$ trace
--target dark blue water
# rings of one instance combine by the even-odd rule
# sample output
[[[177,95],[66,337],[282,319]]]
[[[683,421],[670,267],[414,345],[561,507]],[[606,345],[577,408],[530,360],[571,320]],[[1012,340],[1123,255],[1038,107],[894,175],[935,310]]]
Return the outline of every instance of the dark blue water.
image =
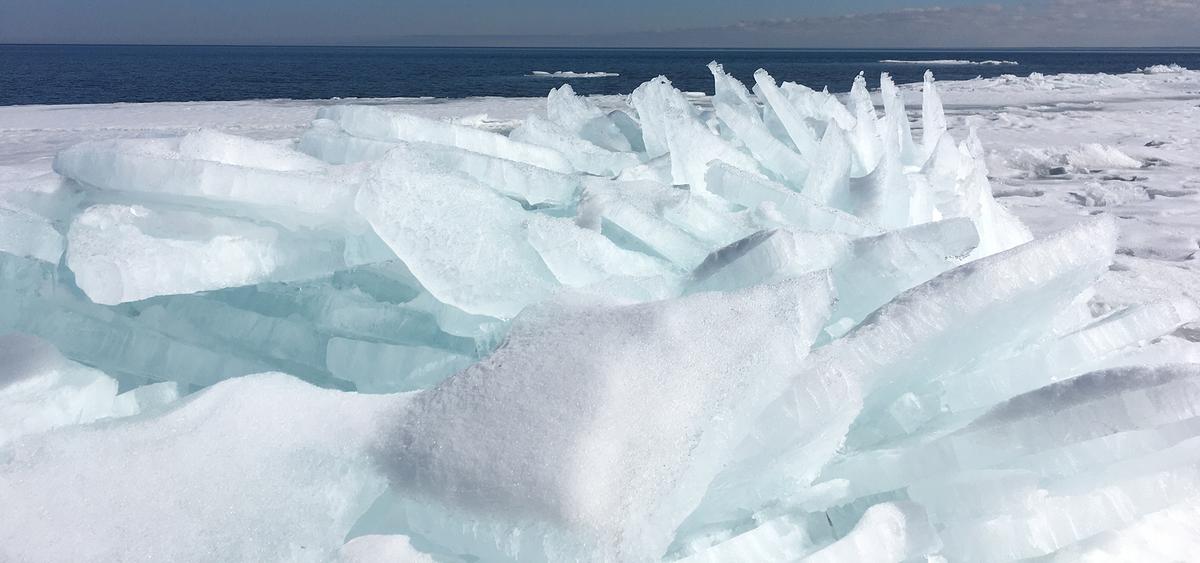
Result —
[[[475,96],[541,96],[562,82],[569,82],[580,94],[626,94],[647,79],[664,73],[682,90],[712,92],[712,80],[704,64],[717,59],[734,75],[748,82],[756,68],[766,68],[777,78],[835,91],[848,90],[854,76],[861,70],[875,83],[881,71],[889,71],[898,82],[919,82],[925,66],[879,63],[885,59],[921,60],[946,59],[1018,61],[1020,66],[932,66],[939,79],[961,79],[1004,74],[1126,72],[1149,65],[1174,63],[1200,69],[1200,50],[1095,52],[1035,51],[870,51],[534,49],[492,48],[142,46],[106,46],[0,45],[0,105],[123,102],[424,96],[457,98]],[[533,71],[619,72],[619,77],[578,79],[527,77]]]

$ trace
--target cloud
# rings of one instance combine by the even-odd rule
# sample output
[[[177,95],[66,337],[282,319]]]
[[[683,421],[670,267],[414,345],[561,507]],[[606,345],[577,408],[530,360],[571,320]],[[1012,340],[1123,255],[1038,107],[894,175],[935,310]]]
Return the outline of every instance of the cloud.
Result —
[[[1167,47],[1194,46],[1200,43],[1200,0],[1034,0],[1004,4],[946,7],[935,6],[827,17],[803,17],[768,20],[749,20],[718,27],[642,32],[592,37],[624,45],[713,47],[876,48],[992,48],[1015,47]]]

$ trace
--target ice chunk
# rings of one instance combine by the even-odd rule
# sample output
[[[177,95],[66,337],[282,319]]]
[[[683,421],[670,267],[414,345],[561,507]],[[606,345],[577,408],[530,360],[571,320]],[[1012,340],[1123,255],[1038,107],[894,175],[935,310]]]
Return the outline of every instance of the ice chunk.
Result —
[[[714,77],[716,94],[713,99],[714,108],[719,119],[728,126],[764,168],[787,184],[798,187],[802,186],[810,166],[798,153],[773,136],[759,114],[758,107],[743,84],[724,72],[722,66],[713,61],[707,65]]]
[[[804,195],[821,204],[846,210],[853,211],[850,199],[850,178],[853,161],[852,147],[846,137],[846,133],[837,123],[830,123],[826,128],[819,146],[813,149],[815,163],[801,191]]]
[[[705,291],[734,290],[762,283],[781,281],[815,271],[828,269],[841,260],[850,247],[847,237],[829,234],[797,233],[779,229],[757,232],[711,254],[694,272],[690,291]]]
[[[684,119],[697,117],[699,112],[680,91],[674,88],[666,77],[660,76],[641,84],[630,97],[630,104],[637,112],[647,156],[652,159],[669,154],[667,131],[669,119]]]
[[[922,147],[925,155],[927,156],[933,153],[937,145],[946,134],[947,130],[947,125],[942,102],[936,88],[932,71],[926,70],[924,74],[924,81],[922,99]]]
[[[640,300],[661,299],[677,293],[678,271],[665,262],[650,256],[621,248],[599,233],[579,227],[570,220],[533,215],[527,225],[529,241],[558,281],[566,286],[575,288],[594,287],[615,279],[639,284],[647,293]]]
[[[907,228],[853,241],[850,252],[833,267],[835,284],[838,289],[839,301],[832,316],[834,320],[849,318],[855,324],[899,294],[929,280],[959,264],[978,244],[978,235],[971,221],[963,217]]]
[[[941,549],[941,540],[920,506],[911,502],[880,503],[869,508],[851,532],[831,545],[799,561],[806,563],[837,563],[851,561],[892,562],[899,563],[935,553]]]
[[[976,258],[990,255],[1027,242],[1033,238],[1030,230],[1016,217],[993,198],[981,145],[973,128],[967,141],[958,148],[961,158],[956,192],[949,201],[938,205],[944,216],[963,216],[972,218],[979,230],[981,243],[971,257]]]
[[[202,129],[185,135],[179,142],[179,153],[183,158],[205,160],[241,166],[278,171],[297,171],[316,172],[324,170],[327,166],[324,162],[302,153],[298,152],[289,146],[250,139],[209,129]]]
[[[19,256],[25,256],[52,263],[58,263],[63,253],[64,242],[63,238],[46,219],[24,210],[7,207],[0,201],[0,251]]]
[[[420,551],[413,547],[410,538],[400,535],[369,535],[355,538],[344,545],[338,552],[337,563],[379,563],[387,561],[398,563],[433,563],[446,560],[442,558],[436,559],[431,555]]]
[[[894,402],[905,390],[941,374],[965,367],[983,356],[1021,345],[1038,336],[1061,304],[1068,303],[1104,271],[1115,248],[1115,225],[1109,220],[1093,220],[1039,241],[953,269],[897,297],[872,315],[848,336],[816,350],[794,377],[791,388],[766,410],[739,451],[737,461],[729,464],[710,489],[702,521],[726,518],[734,512],[775,500],[786,492],[807,486],[843,443],[846,434],[869,426],[880,417],[877,411]],[[882,479],[849,479],[856,486],[872,486]],[[848,428],[856,416],[856,429]],[[969,331],[973,338],[960,338]]]
[[[872,403],[896,398],[895,389],[977,362],[982,354],[1001,355],[1007,346],[1024,346],[1049,324],[1058,307],[1069,302],[1105,271],[1115,250],[1115,225],[1107,218],[1092,220],[1012,250],[956,268],[898,297],[869,318],[857,332],[827,349],[837,372],[856,364],[838,350],[857,349],[851,356],[865,360],[865,372],[848,376],[875,388],[871,393]],[[902,349],[886,346],[900,337],[910,344]],[[972,330],[972,339],[957,339],[960,330]],[[939,350],[914,363],[907,360],[925,355],[922,350]],[[959,323],[970,323],[971,328],[957,328]],[[1022,279],[1020,285],[1008,282],[1013,279]],[[947,345],[947,339],[955,339],[956,345]],[[894,350],[900,354],[879,353]]]
[[[855,117],[852,144],[854,148],[856,176],[861,176],[874,170],[883,150],[881,137],[877,129],[877,117],[872,99],[866,85],[866,79],[861,72],[855,79],[849,96]]]
[[[138,387],[120,394],[116,398],[113,405],[113,417],[120,417],[131,416],[144,413],[154,413],[179,399],[178,383],[174,382],[161,382]]]
[[[684,191],[650,181],[626,182],[588,182],[579,210],[578,222],[599,230],[619,246],[663,258],[682,268],[690,268],[700,263],[708,253],[709,245],[682,225],[668,220],[663,214],[663,209],[670,207],[689,206],[692,202]]]
[[[1190,302],[1159,301],[1127,308],[1044,345],[1032,348],[1025,353],[992,364],[942,383],[945,405],[956,412],[987,406],[1042,386],[1056,376],[1073,376],[1098,367],[1121,350],[1170,333],[1185,323],[1200,319],[1200,309]]]
[[[752,209],[757,209],[768,206],[784,220],[786,225],[804,230],[819,231],[829,231],[856,236],[872,235],[882,233],[880,229],[848,213],[825,205],[773,182],[719,162],[715,162],[709,167],[707,184],[712,192],[733,203]]]
[[[86,186],[113,192],[109,197],[121,196],[141,201],[164,200],[213,208],[225,214],[264,219],[287,225],[306,227],[343,227],[354,221],[353,202],[358,187],[349,179],[308,172],[288,172],[180,157],[178,140],[154,139],[153,140],[84,142],[58,153],[54,162],[55,171]]]
[[[553,276],[526,238],[523,227],[527,214],[520,205],[469,179],[428,163],[398,157],[387,159],[378,172],[363,188],[357,203],[357,209],[427,290],[439,300],[467,312],[510,319],[526,305],[546,298],[557,285]]]
[[[117,382],[103,373],[66,359],[50,343],[35,337],[18,333],[0,334],[0,448],[20,437],[47,431],[57,427],[88,423],[112,415],[117,391]]]
[[[348,134],[378,140],[393,140],[430,143],[450,146],[495,157],[526,163],[562,173],[575,172],[574,168],[561,153],[553,149],[517,141],[496,133],[424,118],[408,114],[389,112],[372,106],[334,106],[322,108],[318,113],[318,118],[333,120]]]
[[[504,556],[517,559],[644,559],[663,555],[677,526],[702,497],[707,484],[760,408],[786,384],[788,367],[801,359],[828,311],[830,295],[824,274],[724,294],[704,293],[675,300],[627,306],[569,301],[530,309],[515,322],[506,342],[490,357],[419,396],[391,442],[388,465],[394,485],[447,505],[467,522],[423,534],[434,542],[458,546],[462,535],[507,529],[489,539]],[[531,520],[547,523],[552,531],[541,545],[514,541],[521,522]]]
[[[1128,561],[1185,561],[1200,550],[1200,501],[1193,497],[1159,511],[1151,513],[1122,528],[1102,533],[1072,545],[1055,553],[1049,560],[1058,563],[1080,562],[1093,563]]]
[[[819,544],[810,536],[809,527],[811,522],[789,515],[784,515],[767,521],[749,531],[745,532],[689,556],[676,560],[680,563],[721,563],[729,561],[795,561],[812,551]]]
[[[609,150],[621,152],[633,151],[630,141],[611,118],[587,99],[577,95],[568,83],[551,90],[547,97],[547,118],[583,139]]]
[[[76,275],[76,283],[96,303],[112,304],[138,300],[158,295],[189,293],[276,280],[298,279],[344,268],[341,249],[330,241],[290,240],[275,229],[240,220],[181,211],[155,211],[141,206],[99,205],[89,208],[77,217],[70,230],[66,262]]]
[[[353,382],[359,392],[380,393],[415,390],[430,387],[474,362],[473,358],[444,350],[425,347],[376,343],[335,337],[329,340],[326,356],[330,373],[344,380]]]
[[[814,161],[817,153],[817,134],[779,88],[772,77],[764,69],[759,69],[754,74],[754,78],[761,96],[777,118],[800,154]]]
[[[383,141],[354,137],[339,131],[331,131],[325,128],[312,128],[300,140],[300,149],[330,162],[341,163],[380,159],[391,152],[397,158],[427,161],[446,168],[458,171],[503,194],[532,206],[561,206],[573,203],[581,188],[580,178],[529,164],[490,156],[445,145],[396,141]]]
[[[574,168],[587,173],[604,176],[613,176],[630,167],[636,166],[639,162],[638,156],[631,153],[617,152],[601,147],[572,133],[561,126],[535,115],[530,115],[510,135],[511,139],[538,146],[551,147],[562,153]]]
[[[166,412],[48,434],[14,444],[9,458],[0,463],[0,505],[4,506],[6,524],[0,527],[0,545],[5,558],[21,561],[112,561],[133,559],[187,562],[276,560],[325,562],[334,557],[349,529],[385,486],[382,478],[373,471],[368,452],[384,413],[402,409],[409,396],[370,396],[322,390],[281,374],[265,374],[226,381],[198,394]],[[71,530],[72,541],[63,541],[62,530]]]
[[[1094,143],[1087,143],[1066,153],[1066,160],[1072,166],[1082,171],[1110,169],[1117,168],[1142,168],[1142,162],[1131,157],[1115,147]]]
[[[706,172],[710,162],[719,160],[729,165],[748,171],[757,171],[759,166],[753,158],[739,150],[728,141],[712,133],[698,118],[695,110],[682,94],[663,76],[640,85],[631,96],[631,103],[637,110],[643,124],[643,130],[650,157],[658,156],[657,151],[650,148],[661,144],[664,151],[669,154],[673,183],[679,185],[688,185],[691,190],[702,193],[706,191]]]
[[[884,147],[890,146],[900,157],[901,161],[906,164],[917,165],[920,157],[912,136],[904,100],[891,77],[888,73],[882,73],[880,78],[881,86],[881,96],[885,111],[882,135]]]
[[[68,270],[55,268],[43,262],[21,259],[0,253],[0,295],[0,328],[37,335],[54,344],[65,356],[81,363],[97,367],[128,385],[140,385],[166,378],[198,385],[208,385],[225,378],[259,372],[270,368],[269,364],[248,357],[227,347],[213,349],[167,336],[157,327],[148,327],[132,315],[92,303],[76,287]]]
[[[944,216],[937,208],[933,191],[925,177],[906,174],[894,146],[888,145],[884,150],[873,170],[865,176],[849,179],[849,209],[858,216],[882,227],[891,229],[902,228],[936,220]],[[990,187],[986,196],[990,201]]]

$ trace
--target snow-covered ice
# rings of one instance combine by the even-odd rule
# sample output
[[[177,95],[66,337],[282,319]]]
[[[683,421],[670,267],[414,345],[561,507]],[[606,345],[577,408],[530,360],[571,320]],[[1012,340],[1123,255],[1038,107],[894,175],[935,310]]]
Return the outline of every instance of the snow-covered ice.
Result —
[[[972,60],[954,59],[909,60],[892,59],[885,59],[878,62],[885,64],[921,65],[940,66],[990,65],[992,66],[1003,65],[1019,65],[1019,61],[1001,60],[993,60],[993,59],[977,61]]]
[[[713,62],[714,95],[678,91],[665,76],[649,80],[627,96],[582,97],[564,83],[542,98],[330,100],[0,107],[0,561],[846,561],[1185,560],[1194,555],[1200,522],[1200,177],[1200,73],[1165,63],[1124,75],[1037,75],[897,85],[885,74],[874,92],[860,75],[842,96],[756,74],[735,77]],[[532,71],[541,79],[599,78],[606,72]],[[1006,64],[1012,61],[888,61],[884,64]]]

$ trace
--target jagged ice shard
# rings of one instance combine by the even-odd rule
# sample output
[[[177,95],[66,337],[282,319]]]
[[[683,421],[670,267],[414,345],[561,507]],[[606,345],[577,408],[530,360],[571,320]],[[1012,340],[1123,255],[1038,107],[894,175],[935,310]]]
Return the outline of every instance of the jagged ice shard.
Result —
[[[924,79],[918,139],[901,90],[886,74],[874,93],[861,75],[843,97],[755,73],[750,88],[713,62],[714,96],[699,100],[657,76],[616,104],[579,96],[566,84],[550,92],[541,111],[504,130],[488,130],[366,105],[326,106],[296,138],[268,142],[203,128],[176,137],[87,141],[60,151],[53,165],[64,186],[36,203],[0,192],[0,561],[810,561],[1007,561],[1194,556],[1194,541],[1151,547],[1157,530],[1192,537],[1200,527],[1200,364],[1152,343],[1200,319],[1200,306],[1184,296],[1160,295],[1114,305],[1096,299],[1096,286],[1114,273],[1120,226],[1110,216],[1080,217],[1073,226],[1038,237],[993,198],[981,141],[953,138],[932,74]]]

